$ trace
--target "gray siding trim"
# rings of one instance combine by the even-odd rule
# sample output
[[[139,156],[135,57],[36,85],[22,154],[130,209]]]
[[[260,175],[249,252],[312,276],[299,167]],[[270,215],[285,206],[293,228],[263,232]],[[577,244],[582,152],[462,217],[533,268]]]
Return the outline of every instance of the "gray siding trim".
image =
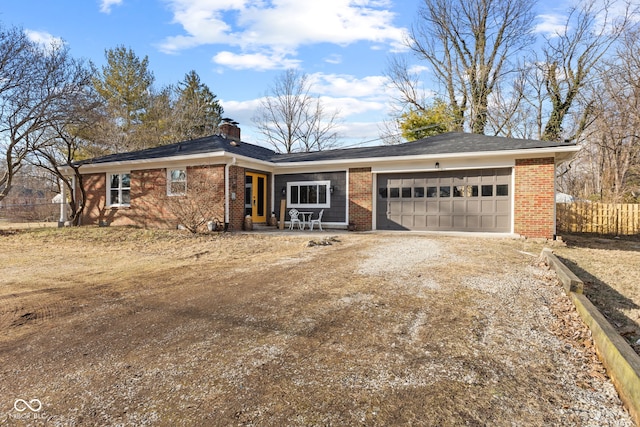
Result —
[[[274,175],[275,210],[276,218],[280,218],[280,200],[285,198],[282,194],[282,189],[287,187],[287,183],[292,182],[317,181],[330,181],[335,190],[330,195],[330,208],[324,209],[323,222],[343,223],[347,222],[347,171],[333,171],[331,172],[318,172]],[[321,209],[312,208],[307,210],[314,212],[314,219]],[[289,217],[287,213],[285,217],[287,221]]]

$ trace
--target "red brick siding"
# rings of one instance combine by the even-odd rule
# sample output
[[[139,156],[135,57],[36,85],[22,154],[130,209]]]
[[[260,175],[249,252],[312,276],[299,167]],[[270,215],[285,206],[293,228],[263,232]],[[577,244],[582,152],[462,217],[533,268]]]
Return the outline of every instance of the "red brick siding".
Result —
[[[514,232],[523,236],[535,238],[552,238],[555,233],[555,224],[554,220],[555,210],[555,165],[554,158],[539,158],[537,159],[526,159],[516,160],[515,170],[514,209]]]
[[[130,207],[110,208],[106,207],[106,173],[84,175],[84,183],[87,197],[82,224],[96,224],[103,221],[113,225],[131,225],[148,228],[173,228],[178,225],[175,213],[175,204],[196,199],[201,196],[201,188],[195,189],[197,182],[200,187],[206,181],[207,195],[206,203],[211,203],[210,211],[213,218],[224,219],[224,165],[200,166],[187,168],[187,196],[166,196],[166,169],[155,169],[135,171],[131,171],[131,200]]]
[[[86,225],[93,224],[97,224],[102,218],[106,218],[108,214],[105,207],[106,203],[106,174],[91,174],[83,175],[83,183],[86,194],[85,204],[81,220],[81,224]]]
[[[236,166],[230,166],[229,175],[229,179],[230,193],[236,193],[235,201],[230,198],[229,219],[229,228],[236,231],[242,229],[245,215],[245,168]]]
[[[372,194],[373,176],[371,172],[371,168],[351,168],[349,172],[349,223],[354,223],[356,226],[356,230],[371,230],[372,226]]]

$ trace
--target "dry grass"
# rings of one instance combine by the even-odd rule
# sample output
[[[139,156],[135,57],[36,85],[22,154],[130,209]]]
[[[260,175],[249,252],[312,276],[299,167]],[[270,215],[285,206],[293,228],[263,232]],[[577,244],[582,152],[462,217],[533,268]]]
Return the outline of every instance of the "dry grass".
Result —
[[[560,256],[565,264],[585,283],[585,294],[599,309],[617,329],[622,336],[626,338],[630,345],[640,354],[640,238],[604,238],[582,235],[569,235],[564,237],[568,246],[555,248],[556,254]]]
[[[331,245],[307,246],[309,240],[332,234],[275,233],[229,234],[194,236],[175,232],[109,228],[81,228],[0,234],[0,361],[0,420],[11,422],[17,416],[12,406],[16,398],[41,400],[50,425],[377,425],[419,424],[440,425],[511,425],[515,424],[632,425],[591,349],[588,334],[550,273],[536,264],[541,243],[499,239],[471,239],[395,234],[339,234]]]

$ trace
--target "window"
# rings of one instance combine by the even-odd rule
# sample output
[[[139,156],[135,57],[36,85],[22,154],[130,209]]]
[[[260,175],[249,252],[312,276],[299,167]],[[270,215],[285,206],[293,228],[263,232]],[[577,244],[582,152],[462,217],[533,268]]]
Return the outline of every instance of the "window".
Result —
[[[109,174],[108,177],[109,187],[107,193],[107,206],[130,206],[130,173],[120,173],[118,174]]]
[[[437,187],[433,186],[429,186],[428,188],[427,186],[427,198],[433,198],[437,197],[438,191],[437,192]]]
[[[443,198],[447,198],[451,196],[451,187],[449,186],[440,186],[439,189],[439,197]]]
[[[187,174],[185,169],[169,169],[167,172],[168,176],[167,181],[167,196],[179,196],[186,195],[187,189]]]
[[[496,196],[508,196],[508,185],[506,184],[500,184],[496,185]]]
[[[403,187],[402,190],[402,197],[405,198],[411,198],[411,195],[412,191],[411,187]]]
[[[400,189],[397,187],[393,187],[389,189],[389,197],[392,198],[399,198],[400,196]]]
[[[493,196],[493,185],[482,185],[481,188],[481,195],[484,197],[489,197]]]
[[[461,185],[459,186],[454,186],[453,189],[453,196],[456,197],[477,197],[478,195],[478,186],[476,185]]]
[[[288,203],[288,207],[295,208],[330,208],[330,181],[309,181],[307,182],[293,182],[287,183]]]
[[[424,187],[414,187],[414,197],[417,198],[422,198],[425,196]]]

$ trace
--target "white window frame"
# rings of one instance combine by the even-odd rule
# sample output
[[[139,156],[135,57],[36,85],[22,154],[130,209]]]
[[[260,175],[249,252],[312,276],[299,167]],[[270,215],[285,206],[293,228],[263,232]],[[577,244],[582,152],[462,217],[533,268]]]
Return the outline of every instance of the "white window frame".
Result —
[[[112,203],[111,196],[111,191],[116,189],[111,187],[112,178],[115,174],[119,176],[118,183],[119,185],[117,189],[118,190],[118,200],[122,200],[122,194],[123,190],[129,190],[129,200],[131,200],[131,174],[129,170],[125,172],[121,172],[107,173],[106,176],[107,181],[106,186],[106,203],[108,207],[129,207],[131,203]],[[122,175],[129,175],[129,187],[123,187]]]
[[[305,181],[287,182],[287,208],[297,208],[301,209],[308,208],[330,208],[331,196],[331,182],[327,180],[328,181]],[[312,186],[314,185],[319,187],[324,186],[326,190],[326,203],[299,203],[300,198],[299,189],[300,186]],[[292,203],[291,199],[292,191],[292,187],[297,187],[298,195],[298,203]],[[320,194],[319,190],[317,194]]]
[[[185,168],[177,168],[167,169],[167,196],[185,196],[187,193],[187,176],[188,174],[186,166]],[[184,192],[172,192],[172,182],[180,183],[178,182],[184,182]],[[184,172],[184,181],[180,180],[181,181],[174,181],[172,178],[173,172],[180,171]]]

